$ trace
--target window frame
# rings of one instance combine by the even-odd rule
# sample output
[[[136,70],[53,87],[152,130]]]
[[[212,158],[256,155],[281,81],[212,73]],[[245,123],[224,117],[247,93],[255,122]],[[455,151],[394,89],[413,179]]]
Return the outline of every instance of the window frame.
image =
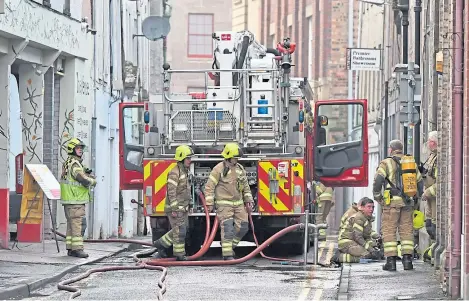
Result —
[[[188,13],[187,24],[187,57],[190,58],[213,58],[213,43],[212,34],[214,31],[214,14],[212,13]],[[212,48],[212,52],[209,54],[191,54],[190,51],[190,37],[193,36],[207,36],[207,34],[191,34],[190,31],[190,20],[191,16],[201,16],[199,15],[206,16],[210,16],[212,19],[212,31],[210,34],[210,39]]]

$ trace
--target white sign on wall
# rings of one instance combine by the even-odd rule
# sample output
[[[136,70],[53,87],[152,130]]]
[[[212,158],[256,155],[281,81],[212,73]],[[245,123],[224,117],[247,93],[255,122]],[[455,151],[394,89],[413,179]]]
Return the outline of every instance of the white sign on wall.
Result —
[[[362,70],[371,71],[381,71],[381,50],[379,49],[352,48],[347,48],[347,70],[354,70],[358,71]]]

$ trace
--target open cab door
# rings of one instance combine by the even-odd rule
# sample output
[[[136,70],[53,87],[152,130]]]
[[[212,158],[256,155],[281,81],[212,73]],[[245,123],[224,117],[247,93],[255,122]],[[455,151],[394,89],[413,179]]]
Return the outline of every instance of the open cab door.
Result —
[[[330,187],[368,187],[368,135],[367,100],[323,100],[315,102],[314,119],[314,179]]]
[[[120,190],[139,190],[143,189],[143,158],[144,154],[143,135],[143,111],[144,107],[143,103],[119,103],[119,125],[120,129],[119,134],[119,148]]]

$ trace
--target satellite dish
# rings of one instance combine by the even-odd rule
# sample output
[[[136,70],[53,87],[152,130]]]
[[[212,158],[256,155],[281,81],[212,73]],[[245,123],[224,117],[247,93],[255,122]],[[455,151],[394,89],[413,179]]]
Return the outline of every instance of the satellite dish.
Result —
[[[142,32],[145,37],[150,40],[154,41],[162,38],[167,36],[170,31],[170,25],[169,18],[158,16],[149,16],[143,20],[142,25]]]

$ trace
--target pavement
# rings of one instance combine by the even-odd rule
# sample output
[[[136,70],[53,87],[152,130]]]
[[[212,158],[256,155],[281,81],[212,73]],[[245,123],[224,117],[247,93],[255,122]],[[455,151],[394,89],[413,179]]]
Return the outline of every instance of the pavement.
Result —
[[[448,298],[444,294],[438,281],[436,271],[432,265],[419,260],[414,262],[414,271],[404,271],[400,262],[398,262],[396,272],[383,271],[382,266],[385,261],[362,264],[343,264],[338,295],[338,300],[440,300],[447,300]]]
[[[60,253],[57,252],[56,244],[54,240],[47,240],[43,243],[19,243],[18,247],[9,250],[5,249],[0,249],[0,300],[13,299],[19,299],[29,297],[33,294],[32,292],[50,283],[55,282],[67,274],[76,270],[84,265],[93,263],[126,250],[130,244],[116,243],[93,243],[85,244],[85,249],[90,257],[83,259],[67,256],[64,243],[59,240]]]

